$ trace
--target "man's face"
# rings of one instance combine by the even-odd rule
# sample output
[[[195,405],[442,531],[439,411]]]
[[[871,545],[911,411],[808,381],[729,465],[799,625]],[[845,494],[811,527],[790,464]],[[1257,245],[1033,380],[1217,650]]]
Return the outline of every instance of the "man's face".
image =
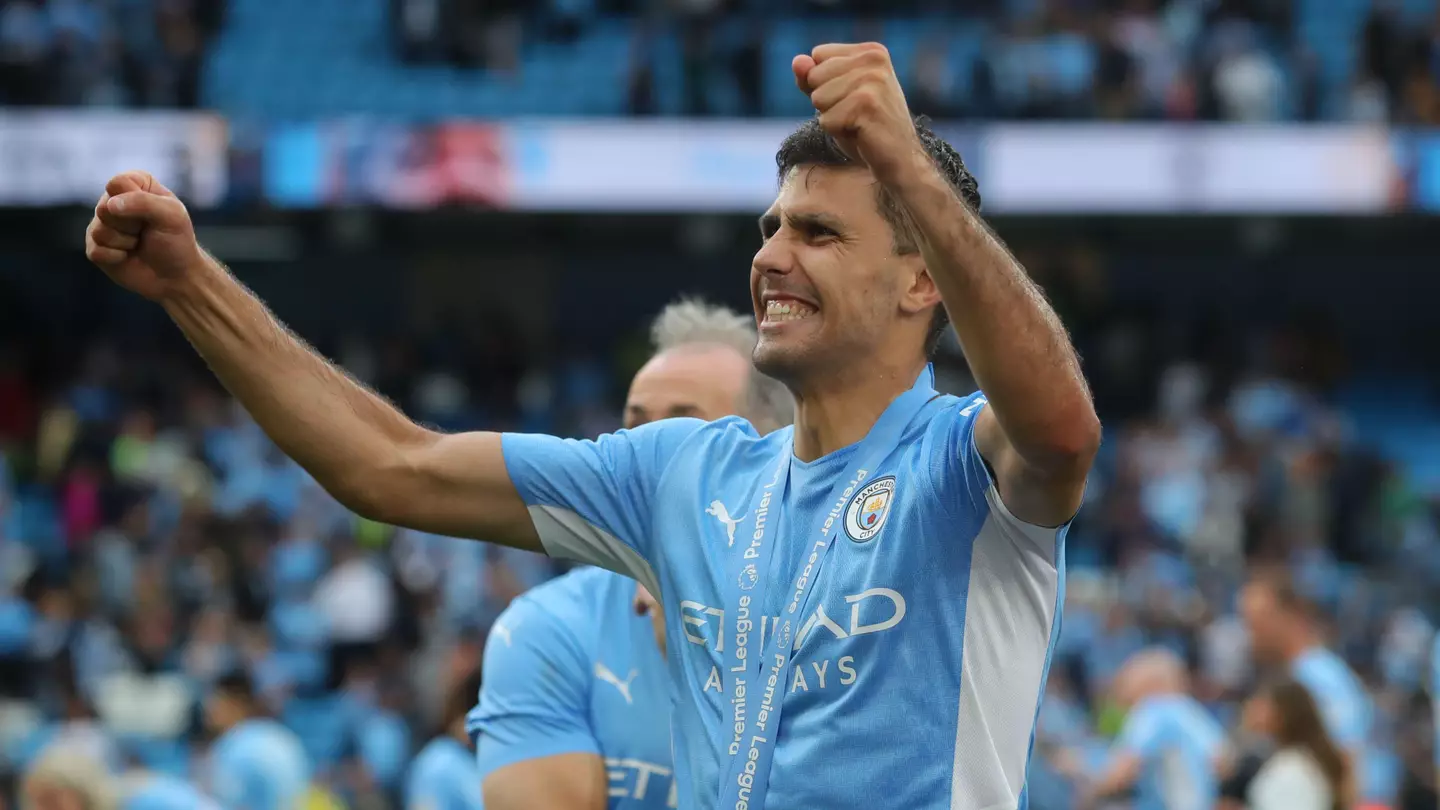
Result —
[[[234,698],[222,691],[216,691],[204,703],[205,720],[208,729],[214,733],[222,733],[239,721],[241,714],[238,703]]]
[[[734,350],[724,346],[697,345],[680,347],[662,353],[651,359],[634,377],[627,398],[624,415],[624,427],[631,428],[664,418],[693,417],[708,421],[736,414],[743,400],[751,369],[750,360]]]
[[[1277,660],[1280,653],[1280,638],[1285,631],[1285,622],[1281,606],[1270,589],[1262,583],[1250,582],[1242,589],[1239,600],[1239,611],[1248,631],[1254,656],[1260,660],[1270,662]]]
[[[928,318],[930,301],[921,303],[914,293],[915,278],[924,263],[919,254],[898,255],[895,251],[895,233],[878,208],[874,177],[865,169],[800,166],[786,178],[774,203],[759,220],[764,242],[752,261],[751,289],[759,336],[754,356],[756,369],[784,381],[853,363],[891,335],[895,321],[905,315]]]

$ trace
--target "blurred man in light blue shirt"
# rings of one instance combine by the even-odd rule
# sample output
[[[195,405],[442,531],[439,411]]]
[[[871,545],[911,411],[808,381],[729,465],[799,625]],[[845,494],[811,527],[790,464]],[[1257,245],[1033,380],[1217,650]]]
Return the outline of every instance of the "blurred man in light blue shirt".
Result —
[[[248,676],[236,671],[219,679],[206,705],[206,720],[212,731],[220,735],[210,751],[209,783],[214,795],[227,810],[293,810],[309,788],[311,767],[304,749],[296,735],[280,723],[263,715]]]
[[[1248,629],[1254,654],[1259,664],[1284,668],[1286,674],[1305,686],[1318,706],[1331,738],[1350,755],[1359,795],[1366,799],[1380,798],[1367,791],[1364,777],[1373,710],[1370,697],[1359,678],[1338,655],[1324,646],[1322,634],[1312,606],[1283,571],[1268,569],[1255,572],[1240,594],[1240,610]]]
[[[421,750],[410,765],[405,792],[405,810],[483,810],[481,775],[469,746],[469,738],[466,728],[466,716],[482,686],[479,668],[454,688],[448,697],[441,732]]]
[[[1088,791],[1082,806],[1093,806],[1095,801],[1134,789],[1134,810],[1210,810],[1216,801],[1217,783],[1215,767],[1224,749],[1224,732],[1216,720],[1190,695],[1188,678],[1183,662],[1168,650],[1148,649],[1131,657],[1117,674],[1113,687],[1116,704],[1126,710],[1125,719],[1104,771]]]

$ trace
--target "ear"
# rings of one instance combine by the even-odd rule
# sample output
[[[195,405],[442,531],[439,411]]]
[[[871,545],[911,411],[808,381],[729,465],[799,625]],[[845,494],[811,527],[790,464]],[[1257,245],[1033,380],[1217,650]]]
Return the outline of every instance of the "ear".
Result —
[[[901,276],[909,280],[908,288],[902,291],[900,299],[901,311],[908,315],[916,315],[930,310],[942,304],[940,292],[924,263],[922,255],[918,252],[901,257]]]

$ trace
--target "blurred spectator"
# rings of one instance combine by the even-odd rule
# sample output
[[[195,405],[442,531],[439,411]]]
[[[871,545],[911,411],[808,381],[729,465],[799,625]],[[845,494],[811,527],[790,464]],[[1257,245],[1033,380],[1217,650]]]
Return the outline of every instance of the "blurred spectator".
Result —
[[[436,61],[442,57],[444,48],[445,14],[448,4],[441,0],[390,0],[390,11],[394,20],[392,24],[397,36],[400,56],[405,62],[419,63]]]
[[[330,666],[333,673],[343,681],[375,664],[380,642],[390,629],[394,620],[393,597],[390,580],[355,544],[349,537],[332,544],[333,567],[322,577],[316,588],[314,602],[323,615],[334,654]]]
[[[1280,571],[1261,569],[1250,579],[1241,598],[1241,609],[1247,623],[1256,657],[1263,662],[1282,667],[1285,675],[1303,685],[1319,708],[1328,737],[1346,753],[1353,777],[1348,783],[1360,798],[1370,799],[1369,786],[1361,778],[1373,720],[1373,709],[1369,695],[1351,668],[1334,652],[1324,647],[1313,604],[1297,591],[1293,581]],[[1284,711],[1300,711],[1288,704]]]
[[[1329,737],[1314,700],[1306,687],[1295,681],[1286,680],[1269,687],[1260,695],[1256,709],[1258,728],[1273,739],[1275,748],[1251,783],[1247,792],[1248,807],[1252,810],[1334,810],[1350,806],[1354,795],[1349,762],[1338,744]]]
[[[239,671],[232,671],[217,682],[205,708],[207,727],[218,736],[209,757],[206,782],[209,792],[228,810],[279,810],[298,807],[311,781],[310,765],[295,734],[269,717],[258,697],[249,678]]]
[[[1128,660],[1113,685],[1115,705],[1125,712],[1124,722],[1101,773],[1080,778],[1087,784],[1085,797],[1078,802],[1081,808],[1089,808],[1106,799],[1135,791],[1137,808],[1209,810],[1213,805],[1218,791],[1213,768],[1224,753],[1224,734],[1220,726],[1191,695],[1183,662],[1171,652],[1147,649]]]

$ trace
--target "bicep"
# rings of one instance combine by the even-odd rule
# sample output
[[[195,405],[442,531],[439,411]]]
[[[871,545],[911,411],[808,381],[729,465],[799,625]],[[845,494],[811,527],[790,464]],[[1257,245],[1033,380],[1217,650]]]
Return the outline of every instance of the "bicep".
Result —
[[[385,522],[438,535],[484,540],[533,551],[543,551],[527,510],[507,470],[500,433],[484,432],[445,434],[427,432],[424,437],[396,454],[394,475],[377,476],[375,486],[382,488],[368,501],[383,505],[374,517]]]
[[[993,472],[996,486],[1000,498],[1014,516],[1027,523],[1042,527],[1058,527],[1072,519],[1080,507],[1090,460],[1072,465],[1040,467],[1027,463],[1009,440],[991,408],[983,407],[976,417],[974,431],[975,448]]]
[[[484,807],[488,810],[604,810],[608,800],[608,784],[603,760],[597,753],[576,753],[560,754],[516,762],[496,770],[486,776],[483,781]]]
[[[636,579],[656,593],[659,587],[649,561],[654,558],[652,530],[660,483],[671,460],[678,456],[685,441],[706,423],[693,419],[668,419],[602,436],[595,440],[569,440],[533,434],[504,434],[503,455],[510,479],[529,513],[540,542],[550,556],[592,564]]]

